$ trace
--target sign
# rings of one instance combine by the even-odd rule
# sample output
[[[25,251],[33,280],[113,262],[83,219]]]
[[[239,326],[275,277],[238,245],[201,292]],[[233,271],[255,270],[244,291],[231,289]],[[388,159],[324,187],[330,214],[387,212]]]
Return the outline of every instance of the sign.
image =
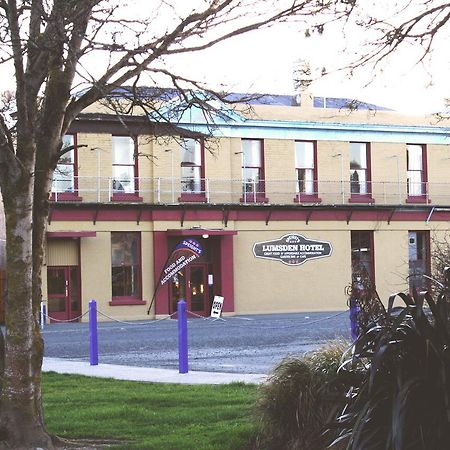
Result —
[[[258,242],[253,245],[253,253],[255,257],[280,261],[284,264],[289,265],[300,265],[306,262],[306,261],[330,256],[332,252],[332,247],[330,243],[325,241],[311,240],[306,238],[302,235],[295,233],[291,233],[283,236],[277,240]]]
[[[182,240],[175,248],[169,257],[162,271],[159,284],[162,286],[181,270],[193,261],[201,256],[202,252],[202,248],[200,244],[197,240],[190,238]]]
[[[220,318],[221,316],[222,311],[223,307],[224,297],[220,296],[214,296],[214,299],[212,305],[210,317],[216,318]]]

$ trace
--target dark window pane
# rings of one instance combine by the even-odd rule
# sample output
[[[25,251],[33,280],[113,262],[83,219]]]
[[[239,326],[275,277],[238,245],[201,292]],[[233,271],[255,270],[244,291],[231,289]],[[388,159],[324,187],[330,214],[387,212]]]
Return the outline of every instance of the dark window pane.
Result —
[[[138,297],[140,294],[139,290],[140,286],[140,237],[139,233],[113,232],[111,236],[112,262],[112,288],[113,296],[129,296]]]

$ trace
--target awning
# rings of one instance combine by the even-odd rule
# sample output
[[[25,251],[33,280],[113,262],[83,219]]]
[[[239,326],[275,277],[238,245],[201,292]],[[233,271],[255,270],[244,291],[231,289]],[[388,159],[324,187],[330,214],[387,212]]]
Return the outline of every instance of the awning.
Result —
[[[58,232],[47,232],[47,238],[73,238],[92,237],[96,237],[96,232],[94,231],[62,231]]]

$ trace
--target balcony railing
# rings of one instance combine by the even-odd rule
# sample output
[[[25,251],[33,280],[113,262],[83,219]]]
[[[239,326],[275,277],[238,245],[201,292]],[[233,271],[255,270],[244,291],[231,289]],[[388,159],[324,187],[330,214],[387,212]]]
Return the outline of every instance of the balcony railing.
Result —
[[[120,201],[136,201],[154,204],[175,204],[193,202],[199,202],[215,204],[250,204],[259,203],[282,204],[311,204],[315,203],[339,205],[361,203],[361,204],[374,203],[378,205],[394,205],[413,203],[439,205],[450,205],[450,183],[365,182],[363,186],[356,186],[354,182],[346,181],[330,181],[318,180],[308,185],[308,192],[298,192],[299,182],[295,180],[271,180],[257,181],[207,178],[194,181],[177,178],[141,178],[125,181],[102,177],[77,177],[71,180],[54,180],[52,200],[57,201],[109,202]],[[315,192],[311,187],[317,188]]]

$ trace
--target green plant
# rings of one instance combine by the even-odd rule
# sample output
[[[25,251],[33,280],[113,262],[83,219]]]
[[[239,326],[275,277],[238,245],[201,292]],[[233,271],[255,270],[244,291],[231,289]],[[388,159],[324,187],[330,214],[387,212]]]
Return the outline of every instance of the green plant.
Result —
[[[284,450],[298,449],[305,450],[318,450],[326,447],[328,437],[322,435],[325,425],[337,412],[343,403],[343,391],[342,386],[338,381],[337,373],[342,355],[349,344],[344,341],[333,341],[326,346],[303,357],[284,359],[274,370],[267,383],[260,388],[260,395],[256,404],[255,413],[258,423],[258,434],[255,447],[259,449]]]
[[[347,405],[337,424],[341,431],[337,442],[345,442],[348,450],[446,450],[450,448],[450,354],[449,321],[447,302],[450,291],[450,269],[446,268],[444,274],[444,287],[435,302],[430,294],[425,292],[413,297],[405,294],[395,294],[390,297],[386,314],[379,320],[371,324],[358,338],[353,345],[351,357],[343,364],[343,370],[360,375],[361,379],[349,392]],[[402,299],[404,306],[394,308],[394,302],[397,297]]]

